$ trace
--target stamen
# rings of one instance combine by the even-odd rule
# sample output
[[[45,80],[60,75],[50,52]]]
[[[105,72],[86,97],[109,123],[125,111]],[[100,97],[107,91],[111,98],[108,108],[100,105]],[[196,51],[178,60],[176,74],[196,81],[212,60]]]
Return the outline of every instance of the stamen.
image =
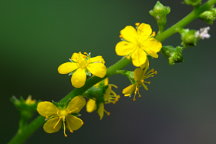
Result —
[[[60,122],[61,118],[60,117],[54,126],[53,129],[55,129],[59,122]]]
[[[63,120],[63,126],[64,132],[64,136],[67,137],[66,131],[65,120],[64,118]]]
[[[136,101],[136,95],[135,93],[132,100],[135,101]]]
[[[104,109],[104,111],[109,117],[111,113],[107,111]]]
[[[143,83],[142,84],[143,88],[147,91],[148,91],[148,87]]]
[[[152,83],[149,81],[144,81],[144,83],[148,84]]]
[[[131,100],[136,101],[136,98],[137,92],[139,96],[139,88],[140,87],[136,86],[133,98],[133,99]]]
[[[110,88],[115,87],[113,88],[118,88],[118,86],[113,84],[109,84]]]
[[[140,99],[141,96],[140,91],[138,91],[138,96]]]

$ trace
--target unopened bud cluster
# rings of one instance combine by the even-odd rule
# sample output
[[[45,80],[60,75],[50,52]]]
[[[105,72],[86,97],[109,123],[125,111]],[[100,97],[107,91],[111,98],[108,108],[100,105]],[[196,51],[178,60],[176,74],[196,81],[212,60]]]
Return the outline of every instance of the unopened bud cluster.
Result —
[[[159,26],[159,30],[162,31],[164,27],[167,22],[167,18],[166,17],[170,12],[171,11],[170,8],[171,7],[165,6],[161,3],[158,1],[155,5],[153,9],[149,11],[149,14],[154,17],[157,22],[158,26]]]

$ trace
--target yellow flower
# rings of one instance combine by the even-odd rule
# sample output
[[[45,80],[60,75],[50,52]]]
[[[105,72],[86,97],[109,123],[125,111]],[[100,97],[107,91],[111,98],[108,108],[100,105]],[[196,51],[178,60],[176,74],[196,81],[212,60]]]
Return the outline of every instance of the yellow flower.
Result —
[[[44,116],[47,120],[45,124],[43,126],[44,131],[48,133],[54,133],[58,131],[59,131],[63,124],[64,134],[66,136],[67,136],[66,131],[67,128],[71,133],[76,130],[77,130],[83,125],[83,121],[79,118],[73,115],[79,113],[80,111],[84,106],[86,102],[84,98],[81,96],[76,96],[70,101],[66,108],[60,108],[48,101],[40,102],[37,106],[37,110],[40,115]]]
[[[141,95],[139,91],[140,86],[144,86],[142,87],[146,90],[148,90],[148,88],[146,84],[150,84],[150,82],[145,80],[151,77],[154,77],[157,73],[158,72],[153,69],[152,69],[148,71],[149,65],[148,61],[147,60],[147,64],[146,64],[141,67],[135,69],[134,72],[134,83],[123,89],[122,92],[124,95],[125,96],[132,96],[130,95],[134,94],[133,101],[137,100],[136,99],[136,97],[137,93],[140,98],[141,96]]]
[[[36,102],[36,100],[33,100],[31,95],[29,95],[25,101],[25,104],[30,105],[34,105]]]
[[[158,54],[157,54],[161,49],[162,45],[159,41],[154,38],[155,34],[152,30],[150,25],[143,23],[137,23],[136,26],[137,26],[136,29],[132,26],[127,26],[123,29],[120,32],[120,37],[124,40],[119,42],[118,42],[115,49],[118,56],[125,56],[132,59],[132,62],[134,66],[139,67],[145,63],[147,59],[147,55],[149,55],[155,58],[158,58]]]
[[[58,68],[58,72],[61,74],[68,74],[68,73],[72,74],[71,81],[72,85],[77,88],[84,86],[86,79],[86,74],[90,75],[90,73],[98,77],[103,78],[106,74],[106,67],[104,64],[105,62],[102,56],[90,57],[91,56],[85,53],[83,55],[80,51],[79,53],[73,53],[73,54],[70,60],[72,61],[61,64]]]
[[[97,110],[97,112],[101,120],[103,117],[105,112],[108,115],[110,115],[110,112],[106,111],[104,107],[105,104],[110,104],[110,103],[114,104],[119,100],[120,96],[115,93],[112,89],[112,87],[117,88],[117,86],[112,84],[108,84],[108,79],[105,79],[102,83],[104,84],[102,85],[107,87],[105,92],[102,98],[102,100],[99,99],[101,98],[95,99],[89,99],[86,105],[86,111],[90,113],[96,110]],[[101,83],[99,83],[94,86],[97,88],[99,88],[100,84]]]

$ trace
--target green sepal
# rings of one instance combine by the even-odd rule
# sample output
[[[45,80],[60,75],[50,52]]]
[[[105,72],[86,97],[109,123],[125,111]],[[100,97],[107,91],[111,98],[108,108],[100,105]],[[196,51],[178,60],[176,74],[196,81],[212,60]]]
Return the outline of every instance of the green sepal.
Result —
[[[183,62],[183,56],[182,51],[183,53],[183,47],[179,46],[175,47],[171,46],[163,46],[162,51],[162,52],[168,59],[169,64],[172,65],[176,64],[177,63]]]

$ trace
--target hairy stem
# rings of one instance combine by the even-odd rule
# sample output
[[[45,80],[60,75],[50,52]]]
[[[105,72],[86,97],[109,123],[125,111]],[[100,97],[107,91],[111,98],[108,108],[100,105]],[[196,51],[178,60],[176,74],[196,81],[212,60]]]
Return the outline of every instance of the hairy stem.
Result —
[[[199,7],[196,8],[185,17],[174,25],[169,28],[163,32],[158,34],[156,38],[160,41],[163,41],[177,32],[178,32],[178,30],[184,27],[188,24],[192,22],[194,20],[198,18],[201,13],[211,8],[216,2],[216,0],[209,0],[204,4]],[[12,138],[8,144],[21,144],[25,142],[27,138],[31,136],[44,122],[44,118],[40,116],[39,116],[26,126],[18,130],[18,131],[14,137]],[[73,90],[60,100],[60,102],[67,102],[72,98],[75,96],[80,95],[86,91],[89,88],[103,79],[105,78],[91,77],[93,78],[88,79],[84,87],[80,88],[77,88]],[[115,74],[117,70],[120,70],[129,64],[130,64],[130,60],[126,59],[127,58],[122,58],[122,59],[118,61],[114,64],[108,68],[106,78]]]

